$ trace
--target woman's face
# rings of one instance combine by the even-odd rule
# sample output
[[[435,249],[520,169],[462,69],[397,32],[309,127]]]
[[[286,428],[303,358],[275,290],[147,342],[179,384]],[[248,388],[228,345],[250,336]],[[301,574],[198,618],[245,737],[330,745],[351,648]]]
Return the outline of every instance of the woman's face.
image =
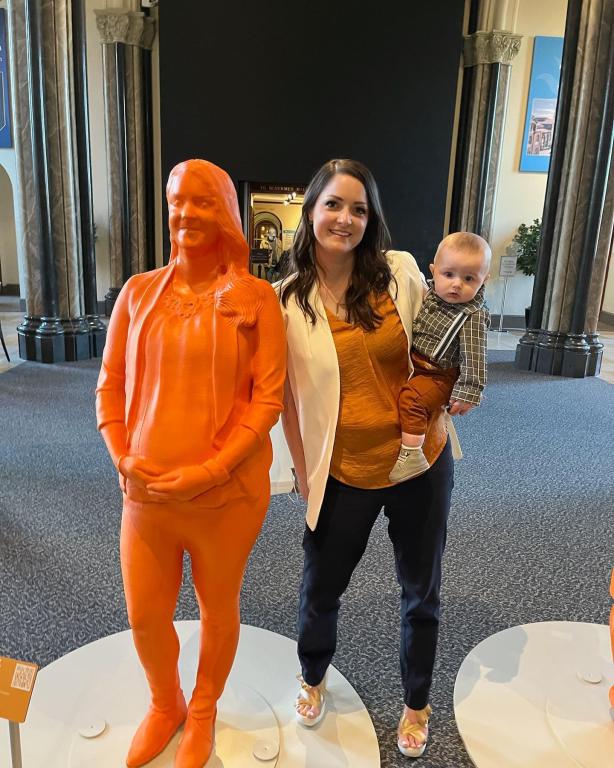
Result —
[[[208,250],[217,243],[220,236],[220,227],[218,221],[218,200],[212,186],[190,171],[184,171],[175,175],[168,191],[169,227],[171,237],[182,250],[191,249]]]
[[[309,215],[318,249],[328,254],[341,256],[351,254],[362,239],[368,222],[369,214],[367,196],[364,186],[358,179],[346,174],[338,173],[332,177],[317,199],[313,208]]]

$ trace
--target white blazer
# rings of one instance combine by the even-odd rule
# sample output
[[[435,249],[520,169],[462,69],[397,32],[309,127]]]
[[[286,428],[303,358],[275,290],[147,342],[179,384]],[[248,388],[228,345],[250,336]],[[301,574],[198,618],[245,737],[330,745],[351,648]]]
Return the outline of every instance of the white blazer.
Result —
[[[288,348],[288,362],[287,375],[296,408],[298,427],[302,440],[309,492],[306,521],[312,531],[316,526],[329,473],[340,403],[340,376],[336,350],[324,307],[315,284],[308,299],[319,318],[315,324],[305,317],[293,293],[286,307],[281,307],[286,327]],[[408,252],[388,251],[387,256],[396,285],[392,281],[389,291],[408,339],[408,358],[412,337],[412,323],[422,304],[424,279],[413,257]],[[410,375],[413,370],[410,357],[409,367]],[[285,418],[294,418],[288,410]],[[281,283],[277,283],[275,287],[278,293]]]

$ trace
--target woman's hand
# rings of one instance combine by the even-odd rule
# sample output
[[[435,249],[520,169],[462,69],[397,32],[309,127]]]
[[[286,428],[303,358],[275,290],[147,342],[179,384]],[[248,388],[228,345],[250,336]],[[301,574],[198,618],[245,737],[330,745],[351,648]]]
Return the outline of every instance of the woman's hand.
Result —
[[[141,486],[145,486],[160,476],[163,472],[162,468],[158,467],[143,456],[131,456],[127,455],[120,458],[118,465],[118,471],[124,478]]]
[[[306,476],[303,472],[298,472],[295,468],[294,473],[295,487],[298,491],[302,498],[307,502],[309,495],[309,488]]]
[[[448,411],[451,416],[458,415],[464,415],[470,411],[475,405],[471,403],[459,400],[450,399]]]
[[[209,461],[202,465],[192,465],[181,467],[162,474],[153,481],[147,483],[147,491],[152,498],[162,501],[177,500],[182,501],[188,501],[225,482],[228,478],[228,474],[221,468],[216,471],[214,463]]]

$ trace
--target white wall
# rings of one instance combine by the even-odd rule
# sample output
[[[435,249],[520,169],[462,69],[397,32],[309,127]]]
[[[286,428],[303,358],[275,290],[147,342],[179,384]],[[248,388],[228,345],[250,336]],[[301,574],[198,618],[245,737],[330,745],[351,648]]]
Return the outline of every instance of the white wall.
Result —
[[[3,285],[19,283],[19,276],[16,241],[15,198],[16,183],[15,156],[14,150],[0,149],[0,262]]]
[[[532,60],[534,36],[564,36],[567,0],[519,0],[516,28],[512,31],[523,36],[520,51],[513,63],[503,141],[499,179],[491,243],[494,257],[491,272],[491,279],[487,287],[487,298],[491,311],[498,314],[500,310],[503,280],[498,277],[500,256],[504,255],[514,236],[520,223],[530,223],[536,218],[542,218],[547,174],[519,172],[520,153],[522,144]],[[533,278],[519,274],[509,280],[504,314],[523,315],[525,307],[530,304]]]
[[[108,195],[103,83],[102,47],[96,25],[94,9],[103,9],[108,4],[103,0],[85,0],[85,11],[87,54],[91,154],[92,174],[93,214],[97,232],[96,251],[96,274],[98,299],[102,301],[110,286],[109,238],[108,233]]]
[[[611,314],[614,314],[614,258],[610,257],[609,271],[606,280],[603,298],[602,310]]]

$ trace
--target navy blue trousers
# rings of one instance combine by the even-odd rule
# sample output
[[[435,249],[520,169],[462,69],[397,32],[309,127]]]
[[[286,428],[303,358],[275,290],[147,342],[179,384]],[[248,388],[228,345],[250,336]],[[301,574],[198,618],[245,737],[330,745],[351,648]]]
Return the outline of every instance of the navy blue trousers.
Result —
[[[349,486],[329,477],[316,531],[306,529],[303,540],[304,568],[300,596],[298,653],[305,682],[315,686],[322,680],[335,652],[340,599],[348,586],[352,573],[363,555],[373,526],[382,508],[388,520],[388,534],[393,546],[398,580],[401,588],[401,631],[400,662],[405,704],[414,709],[423,709],[428,703],[436,651],[440,613],[441,562],[446,540],[447,522],[453,485],[453,462],[449,441],[440,457],[424,475],[391,487],[380,489],[361,489]]]

